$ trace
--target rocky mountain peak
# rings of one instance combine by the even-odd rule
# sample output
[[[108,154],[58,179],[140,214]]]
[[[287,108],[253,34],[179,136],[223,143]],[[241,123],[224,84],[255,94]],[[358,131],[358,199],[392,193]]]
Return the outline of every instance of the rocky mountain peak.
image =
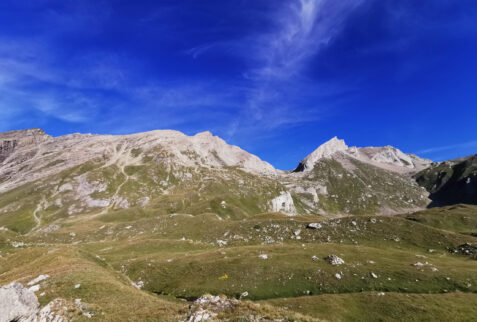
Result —
[[[428,166],[432,162],[431,160],[423,159],[415,155],[405,153],[392,146],[388,145],[383,147],[373,147],[359,148],[359,154],[358,158],[362,161],[375,164],[375,165],[387,168],[389,170],[402,172],[403,171],[419,171]]]
[[[405,174],[410,174],[415,173],[429,166],[433,161],[424,159],[412,154],[407,154],[392,146],[388,145],[381,147],[348,147],[344,140],[334,137],[320,146],[312,153],[302,160],[298,166],[293,172],[301,172],[313,169],[316,163],[322,159],[334,158],[341,162],[343,159],[351,158],[366,163],[394,172]],[[336,152],[342,152],[339,154]]]
[[[0,133],[0,163],[6,159],[17,150],[21,148],[28,148],[36,146],[42,142],[52,139],[42,129],[38,128],[32,128],[34,129],[18,130]]]
[[[315,163],[319,160],[324,158],[328,158],[337,152],[345,152],[348,148],[344,140],[342,140],[335,136],[331,139],[318,147],[315,151],[302,160],[299,165],[293,172],[300,172],[312,169]]]

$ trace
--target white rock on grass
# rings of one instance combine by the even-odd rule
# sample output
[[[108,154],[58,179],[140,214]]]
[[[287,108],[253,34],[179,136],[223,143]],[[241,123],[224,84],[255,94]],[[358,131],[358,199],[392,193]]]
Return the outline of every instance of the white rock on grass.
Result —
[[[311,229],[320,229],[322,228],[322,224],[318,223],[309,223],[306,227],[306,228]]]
[[[0,322],[19,321],[25,320],[36,313],[39,307],[38,299],[32,291],[24,287],[19,283],[15,282],[6,286],[0,287]]]
[[[15,248],[17,248],[25,246],[26,245],[22,242],[17,242],[13,241],[12,243],[11,241],[11,245]]]
[[[74,288],[77,289],[79,289],[81,286],[81,284],[75,284]]]
[[[135,288],[140,289],[142,289],[144,286],[144,282],[141,280],[140,280],[136,283],[132,282],[132,284]]]
[[[28,286],[31,286],[39,283],[40,282],[45,280],[49,278],[50,276],[46,274],[44,275],[40,275],[36,278],[27,283]]]
[[[81,311],[82,315],[88,318],[92,318],[93,316],[93,314],[89,312],[88,311],[85,305],[83,304],[81,299],[75,299],[74,302],[77,308]]]
[[[244,298],[248,296],[250,294],[246,291],[242,293],[241,292],[240,298]]]
[[[197,322],[206,321],[211,319],[217,316],[217,314],[203,309],[204,308],[199,308],[185,321],[190,322]]]
[[[377,279],[378,277],[378,275],[373,272],[370,273],[370,274],[372,278]]]
[[[227,241],[223,240],[217,240],[216,242],[217,246],[222,247],[226,246],[228,243]]]
[[[190,306],[188,314],[184,321],[191,322],[198,322],[210,320],[215,318],[219,313],[227,311],[233,311],[236,306],[238,305],[239,301],[235,299],[229,299],[224,296],[220,296],[204,295],[198,299]]]
[[[38,283],[37,285],[32,286],[28,289],[31,290],[29,291],[36,292],[40,290],[40,286]]]
[[[331,254],[325,259],[332,265],[341,265],[345,263],[344,260],[337,256],[333,254]]]
[[[335,276],[336,279],[341,280],[342,279],[342,275],[340,273],[336,273]]]
[[[266,254],[260,254],[259,257],[260,259],[264,259],[264,260],[268,259],[268,255]]]

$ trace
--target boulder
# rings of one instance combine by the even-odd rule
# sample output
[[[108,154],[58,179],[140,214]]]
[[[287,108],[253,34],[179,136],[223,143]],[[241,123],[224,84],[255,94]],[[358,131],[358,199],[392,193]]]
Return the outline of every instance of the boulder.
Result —
[[[75,313],[75,309],[66,301],[62,299],[55,299],[42,308],[41,309],[37,298],[33,291],[16,282],[14,282],[8,285],[0,287],[0,322],[65,322],[70,320],[66,316],[70,315]]]
[[[190,307],[187,317],[182,321],[193,322],[197,322],[209,320],[215,318],[219,313],[227,311],[233,311],[237,305],[238,305],[239,301],[235,299],[228,299],[227,297],[223,296],[204,295],[196,300]]]
[[[38,300],[34,292],[26,288],[22,284],[15,282],[0,288],[0,322],[21,321],[27,320],[31,316],[38,312],[39,304]]]
[[[322,228],[322,225],[319,223],[310,223],[305,227],[308,229],[318,229]]]
[[[345,263],[344,260],[333,254],[332,254],[325,258],[325,260],[326,260],[332,265],[341,265]]]

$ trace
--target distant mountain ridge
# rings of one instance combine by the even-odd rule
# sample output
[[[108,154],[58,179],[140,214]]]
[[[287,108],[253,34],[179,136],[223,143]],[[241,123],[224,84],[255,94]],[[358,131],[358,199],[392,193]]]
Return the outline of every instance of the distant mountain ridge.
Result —
[[[319,147],[302,161],[294,171],[277,170],[272,165],[208,132],[188,136],[178,131],[161,130],[129,135],[106,135],[72,134],[54,138],[37,129],[0,133],[0,225],[19,231],[29,231],[74,216],[103,214],[128,209],[157,209],[166,213],[184,213],[194,215],[209,213],[225,218],[242,218],[266,212],[279,212],[289,215],[318,215],[326,217],[367,214],[391,214],[422,209],[431,204],[428,191],[417,184],[413,176],[431,166],[432,162],[389,146],[360,148],[347,146],[345,142],[335,137]]]
[[[318,160],[325,158],[332,158],[335,153],[343,153],[363,162],[368,163],[393,171],[402,173],[417,172],[429,166],[433,161],[424,159],[412,154],[407,154],[392,146],[378,147],[367,147],[363,148],[353,147],[348,147],[344,141],[335,137],[318,147],[315,151],[302,160],[294,172],[310,171]]]
[[[451,205],[458,203],[477,204],[477,155],[472,155],[467,157],[443,162],[435,163],[415,175],[416,180],[419,184],[427,189],[430,194],[430,198],[432,202],[429,206],[436,207]]]

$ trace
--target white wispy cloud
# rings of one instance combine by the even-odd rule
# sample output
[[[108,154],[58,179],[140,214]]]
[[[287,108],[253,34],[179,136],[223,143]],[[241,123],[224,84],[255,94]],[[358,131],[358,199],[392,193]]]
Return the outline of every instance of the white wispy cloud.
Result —
[[[268,16],[273,28],[264,33],[260,32],[246,36],[238,41],[230,40],[209,43],[190,49],[186,53],[195,59],[214,50],[235,52],[245,60],[244,79],[217,82],[213,77],[192,80],[178,78],[172,81],[158,75],[146,75],[147,64],[117,52],[82,52],[67,59],[55,55],[55,44],[51,43],[48,30],[44,39],[40,36],[28,39],[0,39],[0,95],[4,98],[0,103],[8,115],[27,115],[31,110],[47,118],[53,118],[72,123],[99,123],[105,121],[97,119],[98,115],[108,115],[115,124],[110,123],[111,128],[126,128],[131,125],[129,117],[115,117],[114,108],[118,106],[133,117],[140,114],[148,115],[143,122],[150,123],[150,127],[168,125],[178,127],[182,124],[201,124],[208,122],[208,127],[218,126],[231,137],[239,129],[247,129],[251,135],[281,127],[292,126],[317,119],[325,108],[306,105],[308,98],[328,92],[328,88],[323,88],[305,79],[304,72],[311,59],[338,34],[347,17],[363,0],[290,0],[279,5],[277,11],[262,13]],[[104,19],[109,19],[110,10],[103,18],[91,1],[86,1],[87,5],[74,10],[71,19],[68,14],[52,11],[44,14],[44,20],[50,22],[44,28],[56,33],[67,32],[77,32],[92,23],[97,31],[102,28]],[[107,93],[122,101],[115,103]]]
[[[260,66],[251,71],[250,77],[260,80],[274,80],[289,79],[302,73],[306,63],[334,38],[340,32],[344,22],[355,8],[361,4],[363,0],[343,0],[339,1],[327,0],[292,0],[272,17],[275,22],[275,31],[258,37],[258,57]]]
[[[338,35],[350,13],[361,4],[363,0],[293,0],[288,2],[279,10],[271,16],[274,28],[272,32],[257,35],[252,47],[256,52],[251,54],[254,67],[245,73],[244,77],[251,82],[248,94],[246,114],[257,122],[270,128],[313,121],[322,114],[326,107],[302,105],[301,97],[318,98],[321,94],[325,95],[329,88],[321,91],[320,87],[308,80],[306,76],[306,68],[312,59]],[[297,111],[307,111],[306,115],[299,117]]]
[[[448,145],[430,148],[419,151],[415,154],[421,155],[425,155],[432,154],[438,152],[453,150],[460,149],[472,148],[477,147],[477,140],[473,140],[475,141],[469,141],[461,143],[454,144],[452,145]]]
[[[83,89],[90,89],[93,84],[101,84],[102,80],[98,75],[95,81],[86,77],[80,72],[84,70],[79,65],[75,71],[56,64],[54,49],[44,44],[39,45],[37,41],[26,39],[1,39],[0,44],[0,108],[2,110],[0,124],[1,128],[20,126],[27,119],[36,120],[38,127],[47,118],[52,118],[71,123],[81,123],[93,120],[103,104],[107,104],[106,99],[93,91],[86,91]],[[106,88],[106,85],[102,84],[102,88]],[[101,72],[106,72],[102,68]],[[101,73],[101,77],[105,76]]]
[[[212,49],[218,45],[218,43],[209,43],[211,44],[206,44],[195,47],[189,49],[185,52],[186,54],[191,56],[195,59],[204,54],[208,51]]]

